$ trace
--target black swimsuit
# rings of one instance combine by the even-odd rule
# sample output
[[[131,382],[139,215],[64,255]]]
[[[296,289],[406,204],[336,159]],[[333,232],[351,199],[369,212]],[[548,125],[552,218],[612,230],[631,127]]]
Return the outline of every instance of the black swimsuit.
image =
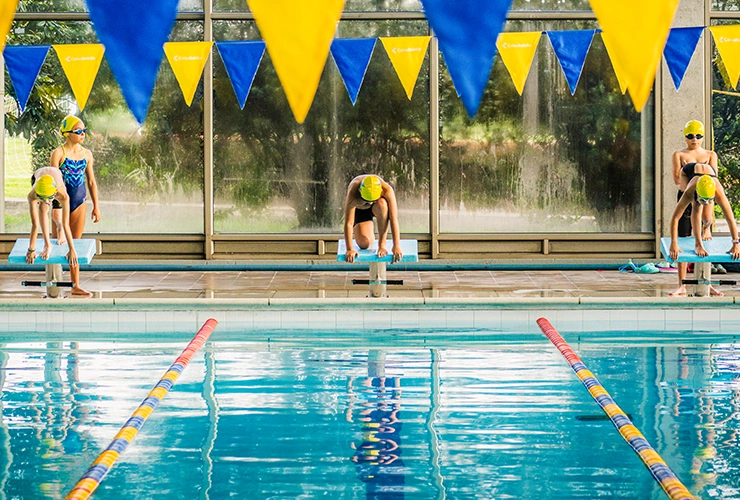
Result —
[[[362,209],[356,208],[355,213],[354,225],[356,225],[363,222],[372,221],[374,217],[372,211],[372,206],[366,209]]]

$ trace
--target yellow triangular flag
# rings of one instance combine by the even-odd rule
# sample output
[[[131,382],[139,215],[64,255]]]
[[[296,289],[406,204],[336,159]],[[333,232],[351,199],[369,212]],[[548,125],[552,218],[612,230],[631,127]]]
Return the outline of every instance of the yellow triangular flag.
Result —
[[[0,53],[4,49],[7,40],[7,36],[11,28],[19,0],[0,0]]]
[[[610,44],[608,40],[608,36],[604,36],[604,33],[601,33],[602,39],[608,55],[611,61],[620,89],[621,93],[624,94],[627,90],[627,83],[626,78],[622,69],[619,65],[619,62],[612,57],[612,51],[610,48]]]
[[[67,77],[80,110],[84,110],[103,58],[104,48],[103,44],[55,44],[53,46],[64,72]]]
[[[247,0],[256,22],[296,120],[300,123],[304,121],[314,99],[344,5],[344,0],[327,0],[317,1],[295,0]]]
[[[740,77],[740,25],[725,25],[723,26],[713,26],[709,27],[719,54],[729,77],[729,82],[734,90],[737,86],[738,80]]]
[[[380,37],[384,47],[399,78],[405,90],[408,99],[412,98],[413,92],[420,70],[425,58],[431,36],[413,36],[411,37]]]
[[[179,84],[187,105],[191,105],[199,82],[210,53],[213,42],[207,41],[199,41],[195,42],[168,42],[164,44],[164,50],[171,67]]]
[[[616,70],[622,73],[634,105],[638,112],[642,110],[649,97],[655,77],[678,5],[679,0],[590,0],[591,6],[603,31],[602,36],[608,43],[610,55]]]
[[[506,67],[514,83],[517,92],[521,95],[533,61],[538,45],[541,36],[541,32],[530,32],[508,33],[500,33],[497,42],[497,48]]]

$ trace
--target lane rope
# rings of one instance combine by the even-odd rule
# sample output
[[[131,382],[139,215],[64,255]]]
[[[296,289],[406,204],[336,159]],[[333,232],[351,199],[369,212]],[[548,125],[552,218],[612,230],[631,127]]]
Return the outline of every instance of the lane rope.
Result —
[[[611,397],[598,380],[547,319],[539,317],[537,324],[545,335],[560,352],[596,402],[606,414],[624,439],[638,456],[671,500],[694,500],[693,496],[635,426],[629,418]]]
[[[110,470],[116,460],[134,438],[141,428],[146,420],[173,386],[178,377],[189,363],[194,354],[203,346],[213,332],[218,323],[215,319],[211,318],[206,321],[195,336],[130,417],[117,434],[109,445],[96,459],[64,499],[69,500],[83,500],[90,497]]]

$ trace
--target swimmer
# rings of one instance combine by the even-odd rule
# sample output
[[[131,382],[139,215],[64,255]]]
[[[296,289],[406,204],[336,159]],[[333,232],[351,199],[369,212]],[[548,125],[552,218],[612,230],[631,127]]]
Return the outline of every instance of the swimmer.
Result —
[[[70,209],[69,196],[66,190],[61,172],[57,167],[44,167],[35,171],[32,177],[33,186],[27,197],[32,225],[26,257],[26,264],[33,264],[37,256],[36,245],[39,228],[41,230],[45,245],[43,250],[38,256],[43,259],[48,259],[51,251],[51,244],[49,236],[48,216],[52,203],[57,203],[60,207],[60,218],[58,231],[66,236],[66,240],[69,244],[69,250],[67,257],[70,269],[71,278],[75,285],[72,289],[72,294],[89,297],[93,295],[79,287],[79,267],[71,230],[69,222]]]
[[[85,228],[86,204],[87,190],[89,190],[93,205],[91,218],[94,223],[100,222],[101,216],[98,200],[98,191],[94,173],[94,161],[92,153],[82,145],[87,133],[84,122],[76,116],[67,115],[61,123],[59,131],[65,139],[65,143],[51,152],[50,165],[59,169],[63,175],[64,183],[70,198],[70,225],[73,237],[77,239],[81,238]],[[54,204],[53,217],[58,221],[61,217],[61,207]],[[64,236],[53,233],[57,237],[60,244],[65,242]]]
[[[375,238],[373,218],[377,219],[378,225],[378,249],[377,256],[381,258],[388,254],[386,243],[389,226],[392,234],[393,248],[392,262],[398,262],[402,257],[397,203],[394,190],[388,183],[376,175],[363,174],[356,177],[349,184],[344,207],[344,235],[346,243],[346,262],[353,262],[358,253],[353,246],[353,237],[361,249],[366,249],[371,246]]]
[[[692,211],[691,220],[695,242],[695,252],[700,257],[705,257],[709,253],[704,249],[701,229],[701,219],[703,211],[703,206],[716,202],[720,207],[728,224],[732,239],[732,246],[728,251],[734,261],[740,259],[740,241],[737,228],[732,209],[722,186],[720,182],[710,175],[705,174],[698,177],[693,177],[687,186],[677,205],[672,217],[670,229],[671,235],[671,244],[669,252],[671,260],[676,260],[681,250],[677,241],[679,234],[679,221],[686,208],[693,203],[697,203],[702,208]],[[673,296],[686,295],[686,287],[681,281],[679,288],[669,295]],[[719,296],[724,294],[710,286],[710,295]]]

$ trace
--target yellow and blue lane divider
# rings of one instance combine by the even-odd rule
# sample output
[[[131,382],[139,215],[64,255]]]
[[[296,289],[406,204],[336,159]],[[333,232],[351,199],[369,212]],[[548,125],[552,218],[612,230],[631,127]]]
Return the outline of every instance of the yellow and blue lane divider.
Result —
[[[537,324],[545,335],[560,352],[596,402],[606,414],[624,439],[642,461],[670,499],[675,500],[695,500],[692,495],[662,458],[654,449],[603,387],[598,380],[547,319],[539,317]]]
[[[83,500],[89,498],[112,467],[115,461],[131,442],[139,431],[146,420],[173,386],[176,380],[188,364],[193,356],[205,343],[213,332],[218,323],[215,319],[211,318],[206,321],[195,336],[146,397],[119,431],[107,448],[101,453],[64,499],[69,500]]]

